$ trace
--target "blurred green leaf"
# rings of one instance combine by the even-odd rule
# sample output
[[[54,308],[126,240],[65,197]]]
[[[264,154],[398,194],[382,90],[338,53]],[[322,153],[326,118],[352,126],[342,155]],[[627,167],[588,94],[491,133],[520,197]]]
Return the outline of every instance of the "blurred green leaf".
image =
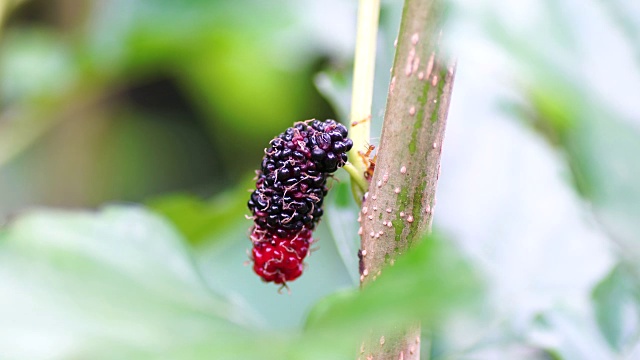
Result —
[[[43,29],[31,28],[24,29],[14,29],[3,36],[0,48],[0,90],[0,101],[3,105],[7,104],[49,100],[68,90],[77,77],[76,61],[69,47],[54,33]]]
[[[324,114],[304,114],[318,99],[308,81],[311,58],[301,58],[296,48],[301,47],[301,42],[285,47],[280,44],[279,33],[296,20],[291,8],[284,6],[276,7],[259,1],[247,0],[230,2],[222,1],[202,1],[168,2],[163,0],[145,1],[127,1],[117,0],[96,5],[92,15],[95,19],[91,24],[91,36],[87,41],[88,63],[98,71],[139,78],[147,74],[168,69],[179,77],[187,93],[193,97],[194,105],[211,118],[211,136],[220,141],[242,136],[246,143],[253,145],[256,140],[264,141],[264,133],[277,134],[289,123]],[[237,155],[239,149],[231,152]]]
[[[640,164],[634,155],[640,153],[640,132],[635,119],[625,118],[601,93],[568,65],[580,58],[578,54],[555,57],[551,55],[558,42],[535,44],[519,41],[517,37],[493,23],[493,34],[517,61],[522,70],[519,76],[527,104],[520,106],[519,116],[527,120],[553,145],[559,149],[566,158],[577,192],[590,203],[593,212],[611,240],[620,246],[622,262],[594,289],[595,320],[584,314],[576,314],[574,309],[558,309],[541,314],[538,329],[530,334],[538,344],[553,350],[560,358],[600,359],[613,357],[612,349],[622,355],[636,345],[638,334],[638,307],[636,295],[637,279],[626,273],[625,265],[637,272],[640,255],[640,190]],[[568,19],[555,11],[555,25],[567,23]],[[555,26],[555,32],[562,32],[561,27]]]
[[[487,26],[492,35],[515,59],[521,71],[518,75],[519,84],[525,97],[520,107],[522,117],[529,121],[549,142],[560,149],[565,156],[572,174],[575,186],[580,194],[591,203],[594,212],[612,240],[624,248],[623,255],[632,262],[636,262],[640,257],[640,202],[640,163],[634,155],[640,153],[640,130],[636,119],[630,119],[620,113],[611,102],[583,78],[582,74],[568,65],[580,59],[580,53],[571,53],[567,47],[555,42],[537,40],[531,43],[521,41],[517,35],[510,32],[497,19],[490,19]],[[558,9],[548,11],[554,13],[555,22],[571,22],[567,16],[557,13]],[[558,31],[558,26],[546,25]]]
[[[437,328],[442,321],[455,310],[467,308],[482,301],[483,295],[481,284],[473,269],[460,255],[455,249],[435,236],[431,236],[402,256],[392,266],[388,266],[380,275],[371,274],[367,276],[377,276],[376,280],[371,282],[361,291],[355,290],[337,293],[319,302],[309,315],[306,327],[307,335],[324,339],[331,338],[331,347],[336,347],[336,351],[345,351],[361,340],[362,335],[370,329],[388,329],[421,320],[426,329]]]
[[[401,259],[361,293],[355,291],[343,298],[321,303],[312,315],[305,333],[259,332],[249,329],[256,325],[248,315],[250,310],[213,294],[203,283],[181,238],[161,219],[140,208],[109,207],[96,214],[55,211],[39,211],[20,218],[0,234],[0,290],[4,294],[0,300],[0,353],[11,358],[139,358],[143,357],[193,359],[213,356],[217,359],[341,359],[351,355],[351,348],[363,330],[373,325],[391,326],[420,318],[433,324],[454,306],[466,303],[471,295],[477,296],[477,283],[469,272],[470,268],[450,249],[435,240],[426,241]]]
[[[250,193],[245,189],[249,189],[251,185],[247,182],[246,186],[239,185],[236,189],[219,194],[209,201],[204,201],[195,196],[186,194],[178,194],[170,195],[151,200],[149,204],[154,210],[168,218],[187,239],[191,243],[195,245],[202,245],[210,241],[218,241],[217,237],[229,228],[237,229],[242,223],[246,223],[248,229],[251,223],[243,216],[249,213],[246,206]]]
[[[211,1],[191,0],[178,2],[162,0],[113,0],[106,2],[97,2],[91,7],[90,20],[88,24],[86,46],[88,60],[90,65],[106,73],[121,72],[136,76],[152,71],[156,68],[174,64],[178,65],[188,58],[197,57],[199,53],[208,51],[214,45],[209,41],[220,33],[226,38],[232,38],[237,34],[250,34],[265,39],[291,21],[288,7],[277,7],[254,0],[223,1],[217,0]]]
[[[268,141],[295,121],[330,116],[331,112],[310,83],[314,64],[321,54],[312,44],[317,41],[308,36],[298,35],[291,40],[288,35],[291,26],[299,25],[294,8],[288,0],[278,6],[254,0],[226,1],[198,1],[172,2],[163,0],[143,1],[128,1],[116,0],[95,4],[91,16],[89,35],[84,46],[86,68],[98,75],[129,81],[161,74],[168,74],[176,79],[194,111],[200,115],[210,137],[217,148],[216,156],[226,170],[220,177],[237,175],[247,171],[247,163],[237,159],[255,159]]]
[[[40,29],[22,29],[11,31],[4,35],[0,44],[0,111],[0,168],[36,140],[58,122],[56,117],[45,117],[46,113],[51,110],[51,106],[68,90],[75,78],[74,62],[67,46],[53,33]]]
[[[139,358],[143,356],[181,358],[197,358],[198,348],[214,349],[220,358],[238,358],[232,354],[250,354],[243,358],[263,357],[257,348],[246,347],[251,334],[245,327],[253,324],[246,311],[213,294],[203,283],[181,238],[162,220],[140,208],[110,207],[96,214],[55,211],[39,211],[21,218],[0,235],[0,331],[0,353],[9,358]]]
[[[354,284],[359,284],[358,259],[358,251],[360,247],[360,239],[358,233],[359,224],[357,220],[359,209],[353,198],[347,174],[340,172],[331,186],[331,190],[325,202],[325,213],[326,223],[331,233],[337,249]]]
[[[596,318],[602,334],[612,348],[622,355],[627,351],[637,342],[640,335],[640,291],[636,280],[624,265],[617,265],[610,274],[597,285],[593,292],[594,307]]]
[[[547,349],[554,358],[561,359],[582,359],[586,360],[615,359],[615,355],[600,336],[594,323],[587,317],[581,316],[570,309],[558,309],[548,311],[538,317],[529,332],[530,341],[539,346]]]
[[[351,80],[352,76],[352,71],[347,71],[346,69],[328,68],[316,75],[314,81],[317,88],[322,95],[329,101],[340,120],[346,122],[349,118],[351,90],[352,86]]]
[[[632,47],[634,53],[636,64],[640,70],[640,25],[638,24],[637,17],[640,13],[640,8],[636,5],[634,10],[633,3],[621,0],[600,0],[599,3],[612,19],[612,23],[619,28],[629,46]]]
[[[545,129],[544,134],[553,142],[558,144],[566,154],[577,188],[581,195],[590,201],[597,217],[613,240],[623,247],[626,257],[633,262],[640,260],[640,224],[637,220],[640,215],[640,164],[633,154],[640,154],[640,130],[603,105],[589,93],[581,90],[577,84],[565,84],[561,87],[574,101],[553,101],[550,96],[540,97],[533,96],[534,118],[538,125]],[[553,94],[552,87],[558,88],[558,80],[547,83],[538,83],[534,85],[535,93]],[[563,116],[566,120],[560,120]]]

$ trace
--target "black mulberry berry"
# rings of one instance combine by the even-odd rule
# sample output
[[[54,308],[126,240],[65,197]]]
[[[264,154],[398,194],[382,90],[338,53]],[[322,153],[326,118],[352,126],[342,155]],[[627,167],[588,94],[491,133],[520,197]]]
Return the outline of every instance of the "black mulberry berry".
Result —
[[[346,153],[353,147],[352,140],[346,138],[348,133],[346,127],[332,120],[321,121],[313,120],[295,124],[270,142],[257,175],[256,188],[251,195],[248,205],[254,217],[254,225],[250,235],[254,246],[253,252],[254,270],[264,280],[282,284],[298,277],[302,271],[302,262],[312,241],[311,234],[322,216],[322,201],[328,190],[326,186],[327,177],[345,164],[347,157]]]

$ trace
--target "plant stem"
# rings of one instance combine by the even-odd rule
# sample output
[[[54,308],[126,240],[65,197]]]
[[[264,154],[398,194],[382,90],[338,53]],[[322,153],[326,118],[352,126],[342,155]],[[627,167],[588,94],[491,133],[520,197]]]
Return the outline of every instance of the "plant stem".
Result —
[[[4,23],[5,17],[7,16],[9,4],[9,0],[0,0],[0,35],[2,35],[2,31]]]
[[[358,152],[366,150],[369,144],[370,136],[370,125],[375,65],[376,46],[380,5],[380,0],[359,0],[356,46],[355,54],[350,123],[350,137],[355,144],[349,154],[350,161],[357,171],[351,175],[353,181],[360,189],[362,193],[366,192],[368,186],[363,177],[367,166]]]
[[[406,251],[421,235],[430,230],[435,200],[435,191],[439,175],[442,144],[456,66],[445,64],[440,55],[439,45],[441,34],[443,8],[440,0],[406,0],[398,40],[377,162],[369,191],[369,195],[362,209],[362,268],[361,278],[363,286],[374,278],[388,264],[393,264],[395,258]],[[420,327],[418,323],[407,329],[396,329],[390,335],[380,332],[365,343],[366,354],[370,354],[374,359],[420,359],[419,345]],[[383,347],[380,340],[382,335],[386,335]]]
[[[365,191],[368,187],[368,184],[365,178],[358,171],[353,164],[347,162],[343,167],[344,170],[350,175],[351,179],[351,181],[355,183],[358,187],[360,189],[365,189]]]
[[[12,10],[21,4],[24,0],[0,0],[0,35],[1,37],[2,33],[4,22],[6,18]]]

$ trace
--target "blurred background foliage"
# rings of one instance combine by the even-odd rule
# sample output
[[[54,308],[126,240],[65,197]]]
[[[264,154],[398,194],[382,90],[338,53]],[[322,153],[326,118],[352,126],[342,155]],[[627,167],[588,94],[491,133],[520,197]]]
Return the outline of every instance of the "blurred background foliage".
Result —
[[[625,1],[525,0],[518,2],[452,0],[445,39],[459,64],[449,118],[435,220],[438,236],[424,241],[362,293],[357,292],[357,211],[344,173],[338,173],[326,204],[326,217],[314,237],[320,240],[303,277],[291,284],[292,295],[279,295],[275,286],[261,283],[248,267],[246,203],[253,173],[269,140],[295,121],[314,117],[347,120],[357,1],[159,0],[0,0],[0,225],[0,346],[0,358],[254,358],[353,359],[363,328],[400,326],[415,317],[423,320],[422,358],[453,359],[589,359],[640,358],[640,105],[640,6]],[[402,4],[383,0],[378,48],[372,132],[377,144]]]

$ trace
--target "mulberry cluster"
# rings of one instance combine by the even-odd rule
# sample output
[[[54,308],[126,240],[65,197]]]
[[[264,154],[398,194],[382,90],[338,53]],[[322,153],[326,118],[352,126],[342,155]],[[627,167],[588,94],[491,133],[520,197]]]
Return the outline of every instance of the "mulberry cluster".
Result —
[[[347,137],[347,128],[333,120],[311,120],[304,122],[298,122],[270,142],[270,147],[266,149],[261,168],[257,173],[256,189],[252,193],[248,206],[253,215],[254,223],[250,236],[253,246],[254,271],[265,281],[280,284],[293,280],[301,275],[303,268],[303,260],[307,255],[312,239],[312,232],[323,214],[322,206],[324,197],[327,193],[326,182],[329,175],[347,162],[347,153],[354,144]]]

